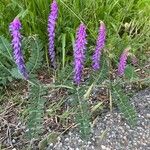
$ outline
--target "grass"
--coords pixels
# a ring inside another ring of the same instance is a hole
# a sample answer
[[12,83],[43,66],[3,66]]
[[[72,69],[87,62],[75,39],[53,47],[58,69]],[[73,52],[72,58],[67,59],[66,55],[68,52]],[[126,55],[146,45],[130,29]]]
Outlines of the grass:
[[[57,25],[56,34],[56,49],[58,61],[60,63],[62,59],[62,69],[65,61],[66,64],[72,60],[72,39],[75,35],[75,31],[81,21],[87,25],[88,31],[88,42],[90,46],[95,45],[95,38],[96,40],[100,20],[104,21],[106,25],[107,29],[107,43],[106,47],[109,51],[112,60],[118,59],[118,57],[125,47],[130,46],[132,47],[131,51],[138,56],[148,50],[148,44],[150,32],[149,29],[149,23],[150,17],[148,13],[150,10],[149,0],[124,0],[126,1],[118,0],[108,0],[104,1],[100,0],[96,0],[93,4],[93,0],[58,0],[59,10],[59,17]],[[41,38],[46,50],[47,48],[47,20],[50,9],[49,6],[52,1],[46,0],[14,0],[10,1],[6,0],[0,2],[0,8],[1,27],[0,34],[3,34],[8,37],[9,36],[8,29],[8,24],[12,21],[14,17],[19,16],[23,24],[23,29],[22,33],[26,36],[36,34]],[[89,53],[91,53],[93,49],[88,49]]]

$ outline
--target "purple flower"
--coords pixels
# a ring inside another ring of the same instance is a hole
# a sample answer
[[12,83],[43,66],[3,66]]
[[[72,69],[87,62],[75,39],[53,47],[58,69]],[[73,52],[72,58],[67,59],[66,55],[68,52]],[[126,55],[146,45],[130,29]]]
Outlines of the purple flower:
[[131,48],[126,48],[123,52],[120,57],[120,59],[118,67],[118,75],[121,76],[124,74],[125,69],[127,61],[129,49]]
[[85,51],[87,42],[86,37],[87,36],[86,32],[86,28],[84,24],[80,24],[79,28],[77,30],[76,35],[76,39],[74,47],[74,82],[78,85],[80,84],[81,80],[82,73],[84,65],[85,55]]
[[23,75],[25,79],[28,79],[28,74],[26,69],[24,60],[23,55],[21,49],[21,33],[20,35],[21,24],[20,20],[17,18],[15,18],[10,24],[9,28],[12,38],[12,45],[14,57],[15,62],[18,68],[18,69],[22,75]]
[[51,5],[51,11],[48,18],[48,29],[49,45],[49,56],[53,67],[56,68],[55,52],[54,47],[55,31],[56,22],[58,15],[58,6],[56,0],[53,0],[52,4]]
[[99,32],[97,40],[95,49],[92,59],[92,66],[94,70],[98,70],[100,67],[100,59],[102,51],[102,49],[103,49],[105,45],[106,33],[105,24],[101,21],[99,29]]

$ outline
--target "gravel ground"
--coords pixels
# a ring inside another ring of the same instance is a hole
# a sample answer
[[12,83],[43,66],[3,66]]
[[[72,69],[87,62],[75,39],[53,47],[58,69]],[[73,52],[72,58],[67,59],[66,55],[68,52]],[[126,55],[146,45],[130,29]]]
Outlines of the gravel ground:
[[133,96],[131,100],[135,107],[136,107],[138,114],[138,122],[136,127],[135,128],[131,128],[121,116],[121,114],[116,110],[104,114],[97,119],[95,125],[92,130],[92,136],[90,140],[86,142],[80,139],[79,134],[75,131],[70,131],[68,134],[58,138],[58,142],[54,145],[51,143],[47,149],[48,150],[150,150],[150,97],[150,89],[149,89],[142,91]]

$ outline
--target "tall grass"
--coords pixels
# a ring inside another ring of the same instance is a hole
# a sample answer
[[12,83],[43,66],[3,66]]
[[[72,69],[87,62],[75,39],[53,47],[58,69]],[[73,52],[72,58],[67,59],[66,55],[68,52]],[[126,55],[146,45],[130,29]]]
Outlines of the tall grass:
[[[57,0],[59,7],[59,17],[57,25],[56,38],[56,47],[57,55],[63,67],[67,63],[72,59],[72,40],[70,40],[74,38],[74,33],[78,25],[82,21],[87,25],[89,38],[88,41],[90,49],[87,51],[91,54],[94,45],[97,34],[100,19],[103,20],[107,27],[107,44],[106,48],[108,49],[110,56],[113,60],[117,59],[123,49],[129,45],[132,47],[132,52],[138,55],[148,50],[148,45],[150,32],[149,30],[150,16],[148,13],[150,10],[149,0],[99,0],[61,0]],[[0,26],[1,24],[0,34],[8,35],[8,26],[9,24],[15,16],[19,16],[23,24],[23,32],[25,35],[38,34],[42,40],[45,45],[45,49],[47,49],[47,20],[50,8],[49,7],[51,0],[2,0],[0,3]]]

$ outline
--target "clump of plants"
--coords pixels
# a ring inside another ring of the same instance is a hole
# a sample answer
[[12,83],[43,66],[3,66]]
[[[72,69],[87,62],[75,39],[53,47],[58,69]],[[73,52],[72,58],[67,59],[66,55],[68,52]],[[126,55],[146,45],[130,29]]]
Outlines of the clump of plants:
[[[127,60],[128,56],[134,56],[129,50],[133,48],[128,46],[131,45],[126,45],[125,49],[121,55],[119,60],[118,67],[118,72],[114,71],[115,76],[115,80],[113,77],[111,71],[114,70],[109,53],[109,49],[104,48],[107,41],[107,25],[101,21],[99,27],[98,35],[95,48],[92,55],[90,59],[91,65],[92,66],[88,67],[91,72],[85,80],[84,71],[85,67],[87,58],[88,44],[88,36],[86,24],[82,22],[77,29],[75,38],[73,46],[73,65],[68,66],[72,69],[62,72],[62,75],[58,75],[59,77],[55,79],[54,83],[48,84],[44,84],[40,82],[37,78],[36,70],[42,68],[44,60],[43,59],[44,52],[42,43],[38,36],[22,37],[20,31],[22,27],[20,20],[16,17],[10,24],[9,28],[12,38],[11,47],[7,39],[2,36],[0,37],[1,45],[0,44],[1,50],[2,60],[0,61],[1,75],[0,84],[5,84],[9,81],[13,81],[13,78],[24,80],[28,83],[29,91],[28,111],[26,119],[27,120],[28,134],[31,139],[38,137],[42,131],[43,126],[42,125],[44,114],[44,108],[46,100],[44,97],[46,95],[49,88],[59,88],[67,90],[72,100],[71,105],[76,108],[76,112],[74,114],[74,118],[75,122],[79,128],[80,133],[83,138],[88,138],[90,134],[91,123],[92,113],[88,100],[94,88],[105,87],[109,92],[109,98],[110,110],[113,104],[117,105],[120,110],[131,125],[136,125],[136,111],[130,103],[129,98],[125,93],[123,88],[123,84],[130,82],[130,83],[139,81],[140,79],[137,77],[133,66],[127,64]],[[58,3],[54,0],[51,5],[51,11],[48,18],[48,25],[47,30],[48,34],[48,50],[50,66],[53,72],[57,72],[58,64],[56,57],[57,57],[55,49],[57,46],[55,43],[55,34],[57,30],[56,26],[58,18]],[[100,105],[98,103],[93,109],[97,110]],[[27,60],[24,57],[24,52],[29,56]],[[125,75],[129,73],[129,76]],[[135,61],[135,57],[130,57],[134,58]],[[66,64],[66,68],[68,67]]]

